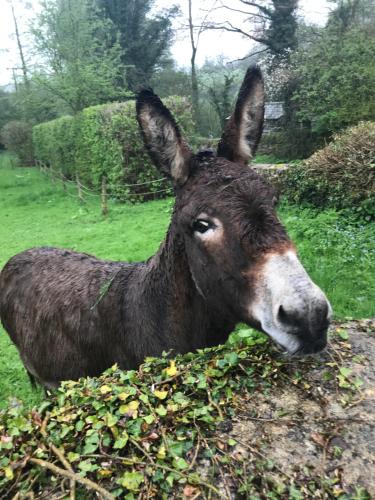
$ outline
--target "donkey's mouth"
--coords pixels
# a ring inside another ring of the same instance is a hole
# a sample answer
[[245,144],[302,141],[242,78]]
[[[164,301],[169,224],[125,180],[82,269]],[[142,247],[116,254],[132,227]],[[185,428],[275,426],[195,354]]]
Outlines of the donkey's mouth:
[[302,342],[299,347],[295,348],[294,350],[290,350],[281,344],[277,343],[278,347],[284,352],[284,354],[290,357],[295,357],[295,358],[318,354],[326,348],[327,344],[327,338],[322,338],[313,342]]
[[307,332],[292,333],[275,327],[265,328],[257,324],[257,328],[268,336],[276,345],[281,352],[290,357],[300,357],[317,354],[324,350],[327,345],[327,334],[328,328],[324,328],[314,334]]

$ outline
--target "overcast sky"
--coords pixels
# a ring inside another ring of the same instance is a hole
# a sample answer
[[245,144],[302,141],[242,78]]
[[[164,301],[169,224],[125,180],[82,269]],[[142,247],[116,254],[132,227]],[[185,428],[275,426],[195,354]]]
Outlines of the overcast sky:
[[[212,31],[203,33],[200,42],[197,58],[198,64],[203,64],[207,58],[214,58],[222,55],[229,60],[241,58],[249,52],[249,40],[241,38],[241,36],[230,33]],[[16,42],[14,35],[14,25],[9,0],[0,0],[0,85],[5,85],[11,81],[12,77],[11,68],[20,66]],[[300,16],[312,23],[324,25],[329,9],[328,0],[300,0]],[[190,42],[186,32],[182,27],[184,18],[176,20],[177,35],[172,49],[172,53],[179,66],[188,66],[190,57]],[[13,0],[20,26],[20,30],[26,45],[27,39],[27,24],[39,7],[39,0]],[[208,19],[218,21],[229,20],[236,25],[241,25],[245,16],[241,14],[236,14],[218,8]],[[194,0],[194,16],[198,21],[204,14],[203,9],[208,9],[214,4],[216,0]],[[184,16],[187,17],[187,0],[156,0],[156,7],[161,9],[169,7],[174,3],[179,5]],[[235,0],[226,3],[241,8],[241,4]],[[216,6],[221,2],[216,1]]]

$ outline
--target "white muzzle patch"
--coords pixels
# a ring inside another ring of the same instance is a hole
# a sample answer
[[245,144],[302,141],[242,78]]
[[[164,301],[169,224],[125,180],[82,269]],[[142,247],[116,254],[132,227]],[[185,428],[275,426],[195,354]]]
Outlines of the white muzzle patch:
[[298,259],[294,251],[290,250],[282,254],[271,254],[267,259],[260,272],[260,277],[256,290],[256,296],[249,309],[250,316],[261,324],[262,330],[290,353],[295,353],[300,351],[315,352],[324,347],[325,343],[324,339],[331,314],[331,308],[326,297],[319,287],[313,283]]

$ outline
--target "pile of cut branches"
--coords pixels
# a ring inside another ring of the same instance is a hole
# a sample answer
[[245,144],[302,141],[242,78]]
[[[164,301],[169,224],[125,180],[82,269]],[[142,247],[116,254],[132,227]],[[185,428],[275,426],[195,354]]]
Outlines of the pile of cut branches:
[[250,446],[246,458],[238,442],[230,433],[234,416],[243,403],[261,394],[266,397],[272,391],[305,384],[301,373],[323,365],[327,384],[331,384],[333,391],[343,392],[342,404],[350,404],[361,384],[358,378],[352,378],[349,369],[332,353],[328,358],[293,361],[277,353],[263,335],[248,329],[242,329],[233,334],[226,345],[174,358],[147,359],[138,371],[121,371],[115,365],[100,377],[65,382],[52,398],[43,402],[39,408],[27,411],[15,400],[5,412],[0,413],[0,498],[128,498],[234,498],[242,495],[248,498],[370,498],[364,489],[356,488],[346,491],[338,480],[325,475],[318,477],[302,464],[295,474],[285,474],[272,459],[259,449]]

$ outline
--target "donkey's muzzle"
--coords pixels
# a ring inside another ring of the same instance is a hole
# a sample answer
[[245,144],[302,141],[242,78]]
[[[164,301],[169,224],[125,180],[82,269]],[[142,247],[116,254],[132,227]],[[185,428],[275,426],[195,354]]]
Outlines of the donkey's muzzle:
[[251,317],[261,325],[261,329],[291,354],[309,354],[318,352],[326,347],[327,339],[327,333],[331,316],[331,307],[325,295],[318,286],[313,283],[309,277],[293,251],[289,251],[281,254],[271,254],[263,266],[255,300],[249,309]]
[[277,317],[278,324],[290,335],[295,336],[300,342],[300,346],[296,352],[300,354],[309,354],[316,353],[324,349],[327,343],[327,333],[330,321],[331,313],[329,303],[323,296],[320,301],[311,306],[311,304],[306,304],[306,311],[302,308],[287,308],[280,304]]

